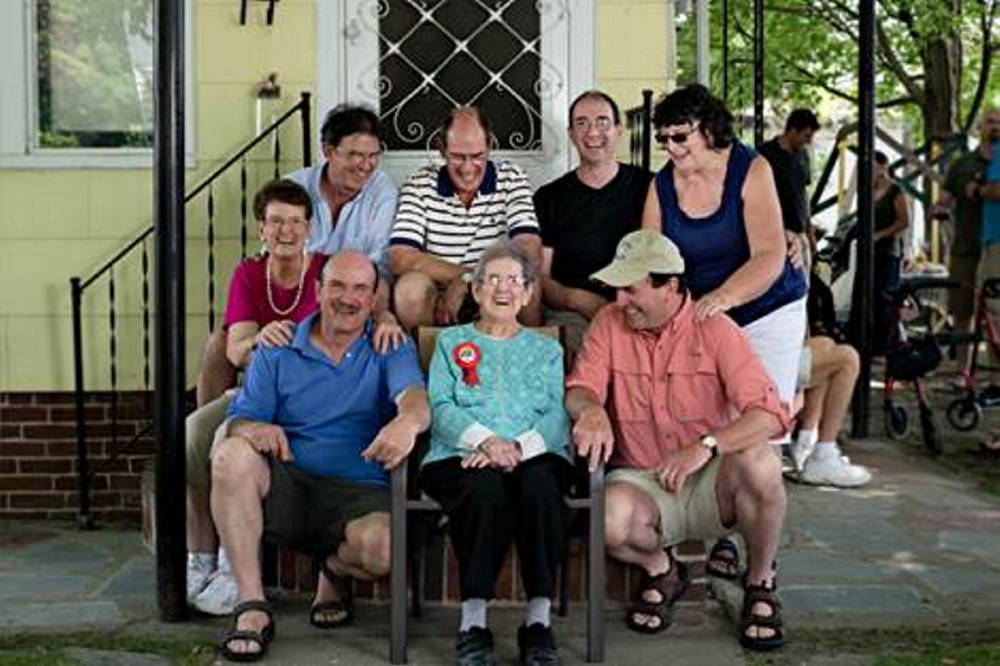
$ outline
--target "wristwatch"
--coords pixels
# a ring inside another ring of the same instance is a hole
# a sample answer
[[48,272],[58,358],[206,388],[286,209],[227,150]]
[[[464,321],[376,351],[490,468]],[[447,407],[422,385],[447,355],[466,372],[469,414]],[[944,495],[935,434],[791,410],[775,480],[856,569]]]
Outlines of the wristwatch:
[[700,442],[710,453],[710,458],[715,458],[718,454],[718,441],[711,435],[706,435],[701,438]]

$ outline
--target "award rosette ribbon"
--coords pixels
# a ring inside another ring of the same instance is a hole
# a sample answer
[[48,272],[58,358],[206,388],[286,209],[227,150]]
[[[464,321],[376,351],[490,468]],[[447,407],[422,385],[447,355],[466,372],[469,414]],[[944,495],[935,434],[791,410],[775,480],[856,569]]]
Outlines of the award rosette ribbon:
[[454,358],[457,364],[463,370],[463,381],[470,386],[477,386],[479,383],[479,379],[476,369],[481,359],[481,353],[478,346],[470,342],[465,342],[457,346],[454,350]]

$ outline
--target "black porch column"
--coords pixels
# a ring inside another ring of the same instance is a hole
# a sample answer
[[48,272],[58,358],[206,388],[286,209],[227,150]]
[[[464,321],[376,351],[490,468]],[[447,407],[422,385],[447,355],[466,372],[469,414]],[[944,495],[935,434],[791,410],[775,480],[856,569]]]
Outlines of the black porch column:
[[185,466],[185,389],[184,172],[184,2],[176,0],[156,0],[155,59],[155,118],[154,171],[156,262],[155,289],[155,398],[154,415],[156,454],[155,462],[157,595],[160,618],[166,622],[186,619]]
[[873,233],[874,201],[873,197],[875,114],[875,0],[860,0],[858,8],[859,16],[859,50],[858,73],[859,95],[858,142],[857,224],[859,232],[857,238],[857,263],[851,312],[851,330],[853,341],[861,356],[860,372],[852,401],[852,437],[863,438],[869,435],[868,421],[870,401],[871,357],[871,340],[873,309]]

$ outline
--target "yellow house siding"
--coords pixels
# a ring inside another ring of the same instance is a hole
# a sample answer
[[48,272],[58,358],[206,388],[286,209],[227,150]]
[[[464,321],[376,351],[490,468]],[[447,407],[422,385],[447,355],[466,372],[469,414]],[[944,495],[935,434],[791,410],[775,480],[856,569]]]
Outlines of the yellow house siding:
[[[0,170],[0,391],[70,390],[73,386],[69,278],[74,275],[86,277],[152,221],[153,173],[148,169],[56,169],[48,170]],[[273,108],[280,112],[297,102],[301,91],[315,89],[317,0],[282,0],[277,6],[274,26],[263,25],[266,3],[250,2],[248,26],[238,25],[238,0],[194,0],[193,26],[196,166],[187,173],[188,185],[198,182],[252,135],[255,121],[254,98],[258,84],[272,71],[278,72],[284,96]],[[639,103],[643,87],[661,91],[672,76],[665,66],[672,57],[672,3],[658,0],[596,0],[595,12],[596,85],[610,92],[625,109]],[[202,196],[187,207],[187,375],[194,380],[207,328],[207,202]],[[142,382],[141,293],[138,252],[119,269],[116,301],[120,388],[139,388]],[[216,313],[220,323],[230,272],[239,256],[239,175],[237,170],[214,189],[216,220]],[[83,324],[87,389],[97,390],[109,387],[107,283],[102,279],[86,292]],[[300,159],[301,139],[296,122],[282,135],[283,157],[280,173],[296,167]],[[248,161],[250,188],[270,176],[273,169],[264,149]],[[249,220],[248,252],[257,250],[255,222]],[[325,109],[313,113],[314,134]]]
[[[623,111],[641,104],[641,90],[648,89],[654,90],[654,101],[665,90],[674,87],[674,68],[668,64],[675,62],[674,38],[674,3],[660,0],[599,0],[596,7],[595,32],[596,87],[610,94],[619,104]],[[620,159],[628,159],[628,142],[625,136],[617,149]],[[653,162],[658,161],[654,149]]]

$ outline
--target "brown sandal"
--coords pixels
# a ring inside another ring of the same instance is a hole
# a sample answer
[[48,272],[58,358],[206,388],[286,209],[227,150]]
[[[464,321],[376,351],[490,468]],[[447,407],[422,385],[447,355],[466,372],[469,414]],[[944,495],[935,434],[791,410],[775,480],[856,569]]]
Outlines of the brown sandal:
[[[764,651],[779,648],[784,644],[782,627],[781,604],[776,595],[776,583],[772,580],[771,584],[752,585],[748,583],[745,588],[744,601],[741,617],[740,630],[740,642],[743,647],[759,651]],[[765,604],[770,608],[771,614],[765,616],[753,611],[756,604]],[[759,635],[761,629],[768,629],[772,632],[770,636],[764,637]],[[747,632],[751,628],[756,628],[759,634],[755,637],[749,636]]]
[[706,571],[709,575],[727,580],[735,580],[740,577],[740,559],[738,547],[730,538],[721,538],[715,543],[710,552],[706,566]]
[[[340,599],[315,603],[310,607],[309,620],[312,626],[322,629],[333,629],[350,623],[353,619],[353,597],[351,579],[346,576],[341,576],[334,573],[324,561],[320,566],[319,573],[328,580],[337,592]],[[336,619],[328,619],[327,615],[333,613],[340,614]]]
[[[626,614],[626,625],[634,631],[650,634],[657,633],[665,629],[671,624],[673,604],[682,596],[690,583],[686,565],[679,562],[667,551],[671,569],[654,577],[643,571],[644,577],[636,596]],[[659,595],[659,601],[655,602],[646,599],[652,593]],[[648,623],[655,618],[655,624]],[[642,621],[644,615],[647,621]]]

